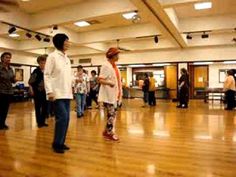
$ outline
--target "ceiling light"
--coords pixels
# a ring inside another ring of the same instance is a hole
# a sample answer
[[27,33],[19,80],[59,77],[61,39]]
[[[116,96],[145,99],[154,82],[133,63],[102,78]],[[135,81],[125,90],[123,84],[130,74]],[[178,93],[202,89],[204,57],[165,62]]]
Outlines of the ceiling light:
[[186,37],[186,39],[191,40],[192,38],[193,37],[189,34],[187,34]]
[[90,23],[89,23],[85,21],[81,21],[73,23],[77,26],[81,27],[90,26]]
[[209,34],[207,34],[204,32],[201,37],[204,38],[208,38],[209,36]]
[[29,38],[33,37],[32,36],[32,33],[31,35],[28,31],[25,35]]
[[167,63],[159,63],[155,64],[152,64],[152,66],[169,66],[171,64]]
[[147,65],[143,65],[139,64],[141,65],[127,65],[130,67],[145,67]]
[[9,36],[15,38],[20,36],[20,35],[16,33],[12,33],[10,34],[9,35]]
[[194,62],[193,65],[206,65],[213,64],[213,62]]
[[13,26],[9,28],[8,33],[10,34],[14,32],[15,30],[16,32],[16,28],[17,27]]
[[35,37],[38,41],[42,41],[40,40],[42,39],[39,34],[36,34]]
[[212,8],[212,2],[204,2],[200,3],[195,3],[194,6],[195,10],[199,10],[208,9]]
[[46,42],[50,42],[50,38],[48,37],[46,37],[46,39],[45,37],[43,41]]
[[141,17],[137,14],[132,17],[132,22],[135,23],[139,23],[141,21]]
[[136,14],[137,16],[137,12],[128,12],[130,13],[126,13],[122,14],[123,17],[128,20],[132,19]]
[[225,64],[236,64],[236,61],[226,61],[222,62]]
[[56,25],[54,25],[53,28],[53,30],[58,30],[58,26]]

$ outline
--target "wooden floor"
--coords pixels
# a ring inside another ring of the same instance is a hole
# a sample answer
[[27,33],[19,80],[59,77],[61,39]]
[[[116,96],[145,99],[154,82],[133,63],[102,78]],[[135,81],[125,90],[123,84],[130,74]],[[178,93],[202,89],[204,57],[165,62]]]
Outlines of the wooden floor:
[[119,113],[117,121],[117,132],[121,139],[120,143],[107,141],[101,136],[104,125],[104,118],[100,116],[99,111],[95,109],[88,111],[83,119],[77,119],[74,110],[71,111],[71,120],[67,139],[67,143],[72,149],[64,154],[56,154],[51,150],[51,145],[53,134],[54,121],[52,118],[48,119],[49,127],[40,129],[36,127],[34,112],[32,102],[12,103],[7,122],[10,127],[9,131],[0,131],[0,177],[152,177],[156,176],[161,177],[236,177],[236,111],[224,111],[223,106],[218,103],[210,104],[206,104],[201,100],[195,101],[191,101],[189,109],[176,109],[176,104],[169,101],[157,101],[157,106],[149,108],[141,108],[142,100],[125,100],[123,108]]

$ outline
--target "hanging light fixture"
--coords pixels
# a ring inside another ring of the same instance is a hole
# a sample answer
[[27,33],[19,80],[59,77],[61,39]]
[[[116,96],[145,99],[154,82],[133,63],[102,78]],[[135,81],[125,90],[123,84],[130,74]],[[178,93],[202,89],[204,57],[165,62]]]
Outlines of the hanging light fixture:
[[11,34],[16,31],[16,27],[14,26],[13,26],[9,28],[8,33]]
[[209,36],[210,35],[205,33],[207,32],[203,32],[202,36],[200,37],[204,38],[208,38]]
[[45,42],[50,42],[50,38],[48,37],[46,37],[42,40]]
[[28,31],[25,35],[29,38],[33,37],[32,36],[32,33],[31,35]]
[[42,39],[39,34],[36,34],[35,37],[38,41],[41,41]]
[[154,42],[157,43],[159,42],[159,39],[157,35],[155,35],[154,38]]
[[192,38],[191,34],[190,33],[186,35],[186,39],[191,40]]

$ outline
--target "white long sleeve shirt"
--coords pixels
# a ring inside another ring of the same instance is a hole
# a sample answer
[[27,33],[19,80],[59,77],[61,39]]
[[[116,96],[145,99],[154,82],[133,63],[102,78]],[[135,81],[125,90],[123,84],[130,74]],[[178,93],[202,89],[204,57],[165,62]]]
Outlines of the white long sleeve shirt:
[[62,52],[58,50],[56,50],[50,54],[49,55],[46,62],[44,74],[45,88],[47,94],[49,93],[53,93],[55,97],[55,99],[71,99],[73,98],[72,91],[72,83],[71,66],[69,58]]
[[[119,99],[123,98],[122,97],[122,87],[120,88],[121,90],[119,90],[118,84],[119,81],[121,86],[121,80],[117,80],[116,74],[115,71],[110,62],[106,61],[104,65],[102,65],[99,77],[97,78],[101,79],[101,78],[106,80],[107,81],[114,83],[114,87],[108,86],[110,85],[105,85],[101,84],[98,97],[98,102],[102,102],[111,104],[115,104],[114,105],[119,101],[121,102],[121,100],[118,100],[118,96],[119,92],[121,93],[121,97]],[[120,76],[120,71],[119,74]]]

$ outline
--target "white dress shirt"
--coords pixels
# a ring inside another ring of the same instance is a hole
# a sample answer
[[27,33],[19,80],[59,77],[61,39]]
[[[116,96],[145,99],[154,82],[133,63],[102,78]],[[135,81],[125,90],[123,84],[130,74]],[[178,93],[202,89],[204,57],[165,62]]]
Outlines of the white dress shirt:
[[[102,102],[116,105],[117,101],[121,101],[122,100],[118,100],[119,89],[118,86],[118,81],[122,86],[121,81],[119,81],[117,79],[115,71],[110,62],[106,61],[104,65],[102,65],[99,77],[99,79],[104,79],[107,81],[114,83],[114,87],[108,86],[110,85],[105,85],[101,84],[98,97],[98,102]],[[121,87],[120,93],[122,94],[122,89]],[[120,75],[120,72],[119,73]]]
[[58,50],[56,50],[50,54],[49,55],[46,62],[44,74],[45,88],[47,94],[49,93],[53,93],[55,97],[55,99],[71,99],[73,98],[72,91],[72,83],[71,66],[69,58],[62,52]]

